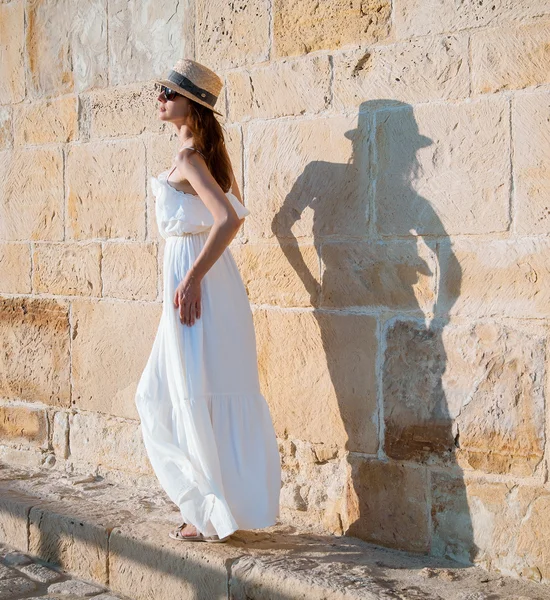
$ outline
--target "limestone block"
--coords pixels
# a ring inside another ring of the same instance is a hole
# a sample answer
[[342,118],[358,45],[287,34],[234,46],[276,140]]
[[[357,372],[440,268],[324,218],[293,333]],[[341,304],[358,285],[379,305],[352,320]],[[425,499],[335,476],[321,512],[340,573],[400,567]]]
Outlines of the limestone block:
[[376,379],[375,374],[377,349],[376,318],[366,315],[340,314],[316,312],[257,310],[253,313],[257,340],[259,373],[262,386],[272,414],[276,430],[279,436],[332,444],[353,451],[375,453],[378,447],[378,437],[376,423]]
[[385,41],[391,36],[391,2],[387,0],[375,0],[344,2],[340,0],[327,0],[320,2],[313,0],[275,0],[273,7],[273,58],[290,55],[305,54],[325,49],[334,50],[348,45],[367,44]]
[[444,328],[435,320],[428,329],[421,321],[396,319],[388,324],[382,377],[385,431],[384,451],[390,458],[450,466],[458,465],[463,469],[526,477],[538,474],[543,466],[544,444],[544,390],[540,373],[545,371],[545,349],[548,334],[538,324],[518,323],[471,322],[463,325],[450,323]]
[[6,443],[16,447],[20,445],[27,446],[32,446],[44,449],[48,449],[48,423],[46,413],[44,409],[31,406],[17,405],[0,405],[0,439],[2,443]]
[[67,235],[68,239],[111,238],[134,239],[144,240],[145,234],[145,149],[142,142],[138,139],[104,142],[96,142],[70,146],[67,158],[66,176],[68,184]]
[[151,470],[141,435],[139,421],[129,421],[101,413],[87,412],[71,414],[69,418],[69,436],[70,458],[73,463],[80,465],[100,465],[107,468],[136,473],[147,473]]
[[55,413],[53,420],[52,447],[56,457],[64,459],[67,459],[69,455],[69,422],[68,413],[59,411]]
[[550,291],[547,284],[550,273],[550,241],[544,238],[526,237],[510,239],[479,241],[475,239],[453,240],[452,244],[447,242],[441,244],[440,258],[441,282],[438,303],[438,313],[465,316],[506,316],[516,318],[548,317],[550,313]]
[[333,107],[338,110],[366,110],[370,107],[381,107],[390,106],[398,102],[416,103],[431,100],[455,100],[469,97],[469,78],[467,54],[467,35],[456,34],[444,36],[417,38],[398,43],[355,48],[349,51],[334,53],[334,80],[333,84],[334,96]]
[[138,81],[143,81],[159,76],[163,77],[178,57],[190,56],[185,50],[184,35],[190,36],[190,32],[186,30],[188,18],[188,8],[178,2],[170,0],[160,0],[154,3],[134,5],[123,0],[110,0],[108,8],[109,83],[112,85],[131,84]]
[[[7,149],[13,147],[12,123],[13,119],[12,116],[13,110],[12,106],[0,106],[0,149]],[[3,8],[0,5],[0,15]]]
[[349,458],[349,470],[346,493],[347,513],[344,517],[347,535],[358,537],[369,542],[406,551],[427,553],[429,549],[428,498],[428,476],[426,470],[420,467],[392,462],[384,462],[350,453]]
[[227,77],[229,118],[233,121],[241,121],[252,118],[271,118],[290,115],[300,115],[306,113],[316,113],[328,108],[330,100],[330,79],[331,69],[328,56],[307,57],[297,60],[282,60],[245,71],[239,70],[230,72]]
[[24,61],[25,47],[25,2],[12,2],[8,3],[2,2],[0,6],[0,54],[3,58],[0,62],[0,104],[18,103],[25,98],[26,88],[25,65]]
[[521,22],[545,14],[550,14],[550,9],[547,0],[529,0],[529,2],[518,2],[511,0],[494,0],[490,2],[481,2],[477,0],[464,0],[458,3],[453,0],[394,0],[395,10],[394,16],[396,33],[398,38],[406,38],[444,32],[457,31],[462,29],[477,28],[515,22]]
[[320,272],[319,259],[316,248],[311,245],[284,244],[280,245],[243,244],[231,248],[232,255],[235,259],[245,286],[250,302],[257,304],[264,304],[293,307],[319,306]]
[[146,83],[133,84],[126,86],[111,87],[92,91],[84,95],[81,99],[84,109],[84,114],[89,126],[89,135],[91,139],[138,135],[145,131],[164,131],[168,125],[160,120],[158,110],[161,103],[157,100],[158,94],[154,86],[154,81]]
[[41,240],[58,241],[63,239],[63,207],[64,203],[63,176],[63,152],[61,147],[35,147],[12,151],[0,152],[0,239],[16,241]]
[[[550,19],[542,22],[483,30],[471,33],[472,81],[472,94],[478,94],[496,92],[502,90],[517,89],[550,82],[550,74],[548,66],[550,62]],[[550,10],[546,5],[546,10],[550,15]]]
[[104,87],[113,82],[108,79],[107,13],[106,5],[92,0],[86,0],[76,3],[69,0],[57,0],[53,2],[34,2],[27,7],[26,26],[26,49],[30,75],[27,80],[30,94],[35,97],[44,96],[53,97],[82,91],[91,88]]
[[270,36],[271,4],[270,0],[251,0],[246,3],[232,3],[221,0],[197,0],[195,4],[196,18],[195,32],[196,60],[207,65],[219,74],[221,70],[260,62],[268,59],[270,46]]
[[516,206],[515,225],[516,232],[521,235],[531,235],[541,233],[550,233],[550,203],[548,199],[550,194],[550,144],[548,140],[547,129],[550,118],[550,99],[547,92],[528,94],[517,94],[514,98],[512,106],[512,135],[514,151],[513,161],[514,193]]
[[103,243],[102,266],[103,296],[135,300],[155,300],[158,294],[157,287],[158,282],[157,243],[123,242]]
[[113,301],[89,302],[76,300],[73,304],[73,317],[72,362],[73,405],[81,408],[134,419],[139,418],[134,402],[136,387],[150,353],[162,311],[161,304]]
[[28,144],[65,143],[75,141],[78,137],[78,99],[72,95],[59,98],[54,98],[41,101],[15,105],[13,118],[14,124],[14,142],[17,146]]
[[86,579],[100,585],[108,582],[108,541],[110,530],[119,523],[130,517],[121,513],[120,508],[114,509],[104,503],[92,504],[75,497],[65,497],[59,501],[36,501],[36,505],[32,507],[29,514],[28,541],[29,553],[40,556],[41,559],[70,572],[72,576]]
[[425,312],[430,310],[435,298],[436,271],[434,250],[425,244],[421,245],[414,241],[327,243],[322,245],[321,256],[323,265],[322,296],[321,307],[340,308],[351,306],[370,307],[383,306],[394,309],[409,310],[420,309]]
[[30,248],[28,243],[0,243],[0,280],[1,292],[15,294],[31,294],[31,255]]
[[0,363],[0,396],[7,398],[18,398],[22,400],[38,401],[55,406],[68,406],[70,393],[69,384],[70,365],[69,354],[69,322],[68,307],[66,303],[53,300],[21,298],[5,298],[0,300],[0,352],[4,358]]
[[[375,201],[377,227],[382,236],[411,235],[411,229],[422,235],[479,234],[505,231],[509,228],[510,159],[509,104],[506,98],[496,96],[455,104],[427,104],[400,110],[382,111],[376,115],[376,132],[377,176]],[[427,137],[429,141],[423,141],[420,136]]]
[[99,243],[81,243],[63,242],[61,243],[43,243],[35,244],[33,255],[33,289],[35,293],[40,293],[62,295],[101,296],[101,280],[100,273],[101,247]]
[[23,493],[6,489],[2,489],[0,496],[0,539],[3,543],[8,544],[15,548],[26,551],[28,547],[27,528],[29,512],[32,506],[36,505],[39,501],[35,498],[28,497]]
[[433,537],[432,548],[435,555],[445,555],[463,562],[469,560],[489,570],[506,572],[511,575],[539,582],[550,578],[550,549],[547,542],[550,537],[550,529],[547,516],[550,508],[550,492],[537,485],[524,485],[514,481],[504,482],[489,481],[483,478],[455,475],[443,471],[431,474],[431,486],[432,504],[431,513]]
[[253,122],[245,125],[245,145],[247,172],[247,204],[252,213],[246,218],[247,235],[253,240],[261,238],[298,239],[302,241],[318,241],[331,236],[361,238],[366,237],[369,220],[369,199],[374,167],[369,159],[367,142],[369,127],[367,121],[361,121],[356,129],[357,122],[345,116],[318,118],[314,120]]
[[115,592],[137,600],[152,598],[156,600],[173,600],[177,598],[227,598],[227,566],[235,556],[235,548],[230,544],[180,543],[170,539],[167,532],[174,526],[166,522],[143,521],[123,524],[114,528],[110,536],[109,545],[109,586]]

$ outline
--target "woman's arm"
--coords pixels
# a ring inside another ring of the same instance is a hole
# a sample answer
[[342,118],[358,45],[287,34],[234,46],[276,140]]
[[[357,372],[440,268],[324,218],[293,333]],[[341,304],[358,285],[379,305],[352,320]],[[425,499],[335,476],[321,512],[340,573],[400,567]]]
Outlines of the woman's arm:
[[200,281],[218,259],[235,236],[242,223],[226,195],[210,172],[204,158],[198,153],[190,149],[183,149],[177,154],[176,165],[183,177],[187,179],[213,216],[214,222],[209,235],[202,249],[190,270],[190,277]]

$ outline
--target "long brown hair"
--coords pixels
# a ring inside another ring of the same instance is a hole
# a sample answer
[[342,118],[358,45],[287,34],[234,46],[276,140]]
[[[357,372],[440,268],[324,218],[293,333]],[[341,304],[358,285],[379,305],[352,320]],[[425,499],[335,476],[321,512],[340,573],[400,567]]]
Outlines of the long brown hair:
[[230,191],[232,183],[232,173],[230,159],[226,148],[224,132],[213,111],[189,98],[190,109],[187,124],[191,130],[194,142],[194,147],[204,155],[207,165],[214,178],[224,192]]

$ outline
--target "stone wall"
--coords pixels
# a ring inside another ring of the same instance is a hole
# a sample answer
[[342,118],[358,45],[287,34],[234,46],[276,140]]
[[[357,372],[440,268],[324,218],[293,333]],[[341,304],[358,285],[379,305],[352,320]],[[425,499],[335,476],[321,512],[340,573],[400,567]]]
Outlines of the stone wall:
[[182,55],[207,64],[225,79],[218,104],[244,200],[251,213],[231,247],[243,276],[254,312],[261,380],[279,438],[283,469],[282,520],[326,533],[350,534],[384,546],[450,557],[537,581],[550,580],[550,484],[548,480],[550,413],[547,408],[549,319],[550,191],[550,4],[546,1],[371,0],[366,2],[262,0],[234,3],[209,0],[144,4],[12,0],[0,3],[0,141],[1,461],[89,471],[146,485],[156,485],[142,444],[133,397],[161,315],[163,242],[154,223],[154,198],[146,179],[167,168],[178,145],[173,131],[158,121],[152,81]]

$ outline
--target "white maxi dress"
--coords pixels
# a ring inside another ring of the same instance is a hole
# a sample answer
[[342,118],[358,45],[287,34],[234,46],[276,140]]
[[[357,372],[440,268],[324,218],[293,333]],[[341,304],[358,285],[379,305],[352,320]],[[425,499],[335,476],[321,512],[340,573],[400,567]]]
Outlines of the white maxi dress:
[[[214,222],[212,215],[198,196],[176,190],[167,180],[169,175],[166,171],[149,179],[157,202],[155,211],[158,228],[165,241],[163,265],[163,311],[151,352],[137,387],[135,401],[140,418],[143,440],[151,464],[159,482],[169,497],[180,509],[182,520],[195,526],[201,534],[224,537],[239,529],[257,529],[274,525],[278,519],[281,482],[280,455],[269,407],[260,390],[255,332],[249,300],[239,271],[228,246],[201,281],[201,315],[192,326],[184,325],[179,318],[179,311],[173,304],[175,289],[199,254]],[[227,196],[241,219],[251,213],[230,191]]]

